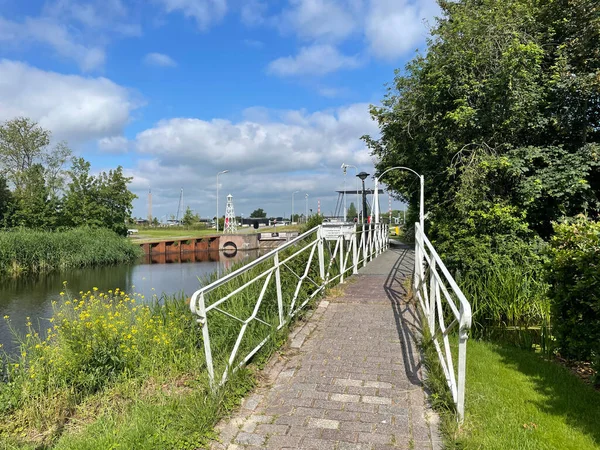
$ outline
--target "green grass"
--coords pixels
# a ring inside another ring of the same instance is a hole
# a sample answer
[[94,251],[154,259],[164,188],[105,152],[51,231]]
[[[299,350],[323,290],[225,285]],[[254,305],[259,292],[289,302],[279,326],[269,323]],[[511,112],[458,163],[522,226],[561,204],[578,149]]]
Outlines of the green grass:
[[217,234],[215,229],[189,229],[177,227],[164,227],[162,228],[155,228],[139,229],[138,233],[131,236],[130,238],[133,242],[140,240],[155,240],[162,239],[166,240],[172,238],[191,237],[189,238],[208,236]]
[[0,232],[0,276],[17,276],[25,274],[46,273],[54,270],[123,263],[135,261],[142,253],[139,248],[126,239],[107,229],[96,229],[84,227],[66,231],[41,231],[21,229]]
[[[466,404],[465,422],[460,429],[456,428],[454,415],[446,409],[443,414],[442,429],[446,435],[448,448],[481,449],[600,449],[600,393],[579,379],[562,366],[543,358],[538,354],[510,346],[474,340],[469,340],[467,355]],[[430,372],[430,385],[436,392],[433,397],[438,406],[448,406],[448,397],[440,371],[433,368]],[[432,366],[432,358],[436,358],[435,354],[426,349],[428,365]]]

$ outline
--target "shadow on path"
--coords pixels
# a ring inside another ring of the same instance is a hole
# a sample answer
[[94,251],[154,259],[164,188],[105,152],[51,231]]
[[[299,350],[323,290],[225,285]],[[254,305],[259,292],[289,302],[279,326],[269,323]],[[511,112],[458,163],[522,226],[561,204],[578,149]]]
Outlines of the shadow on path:
[[420,353],[417,344],[419,336],[420,320],[413,305],[406,300],[407,293],[404,282],[412,276],[414,265],[414,252],[411,246],[403,244],[396,244],[391,246],[389,251],[396,253],[398,257],[388,275],[384,285],[384,289],[393,309],[397,332],[402,344],[404,365],[408,380],[414,385],[422,385]]

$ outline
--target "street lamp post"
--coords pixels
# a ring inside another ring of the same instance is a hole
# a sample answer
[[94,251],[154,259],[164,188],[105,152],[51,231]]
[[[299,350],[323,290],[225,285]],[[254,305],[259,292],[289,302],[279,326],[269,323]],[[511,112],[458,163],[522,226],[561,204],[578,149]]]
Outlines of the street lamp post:
[[291,212],[291,218],[290,225],[293,224],[294,212],[294,197],[295,193],[301,192],[297,190],[292,193],[292,197]]
[[306,223],[308,220],[308,200],[309,194],[307,193],[305,194],[306,208],[306,213],[305,217]]
[[217,205],[216,220],[216,231],[218,234],[219,230],[219,180],[219,176],[220,174],[224,174],[229,172],[229,170],[223,170],[225,171],[218,172],[216,178],[217,182],[216,183],[216,194],[217,198],[216,201]]
[[[420,209],[419,216],[420,226],[423,233],[424,233],[424,216],[425,218],[424,209],[424,176],[419,174],[412,169],[406,167],[402,167],[398,166],[387,169],[377,177],[374,177],[375,187],[375,192],[378,192],[378,187],[379,179],[383,177],[388,171],[395,170],[406,170],[411,172],[418,176],[420,181]],[[375,220],[377,224],[379,221],[379,208],[377,203],[376,207],[374,204],[375,216]]]
[[362,183],[362,191],[363,207],[362,205],[363,213],[362,222],[364,222],[365,218],[366,216],[367,218],[367,204],[366,197],[364,180],[370,175],[364,171],[359,173],[356,176],[361,179]]

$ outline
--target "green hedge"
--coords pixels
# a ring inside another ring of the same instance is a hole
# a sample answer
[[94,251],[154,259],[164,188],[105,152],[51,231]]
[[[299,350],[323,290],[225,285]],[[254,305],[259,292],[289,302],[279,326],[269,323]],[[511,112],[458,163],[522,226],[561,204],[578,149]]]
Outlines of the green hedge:
[[595,362],[596,366],[600,361],[600,223],[579,216],[574,222],[554,225],[555,234],[551,241],[550,251],[552,256],[548,265],[548,280],[551,285],[549,294],[552,304],[553,327],[559,349],[564,357]]

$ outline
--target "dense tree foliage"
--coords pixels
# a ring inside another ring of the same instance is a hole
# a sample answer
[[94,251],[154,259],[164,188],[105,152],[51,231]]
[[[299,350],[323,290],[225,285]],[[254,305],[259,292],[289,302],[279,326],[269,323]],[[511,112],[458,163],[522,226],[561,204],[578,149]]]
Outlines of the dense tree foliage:
[[[27,118],[17,118],[0,125],[0,218],[3,227],[21,227],[50,230],[61,228],[72,228],[86,225],[99,228],[108,228],[122,235],[126,235],[126,222],[131,214],[134,195],[128,189],[131,178],[124,176],[122,167],[95,175],[90,174],[91,167],[89,162],[77,157],[72,158],[70,149],[63,142],[51,147],[51,133]],[[64,163],[71,158],[72,164],[71,170],[63,170]]]
[[[395,165],[407,166],[425,175],[429,233],[437,240],[441,250],[452,266],[465,270],[481,267],[494,255],[531,261],[536,259],[536,242],[552,235],[552,221],[582,213],[596,217],[600,208],[600,49],[600,7],[595,0],[545,0],[534,2],[527,0],[463,0],[455,2],[440,1],[442,15],[432,33],[426,54],[416,58],[397,74],[381,106],[371,108],[372,116],[380,123],[380,139],[364,138],[379,160],[378,172]],[[418,201],[418,182],[412,174],[393,171],[385,175],[385,182],[403,198],[416,205]]]
[[267,217],[267,213],[261,208],[259,208],[255,210],[250,214],[251,219],[252,218],[265,218]]
[[[592,360],[600,370],[598,351],[598,298],[593,293],[598,283],[598,218],[600,206],[600,3],[596,0],[439,0],[442,14],[432,30],[426,53],[413,59],[403,71],[398,71],[381,105],[370,110],[380,129],[380,138],[363,137],[378,160],[377,172],[396,166],[406,166],[424,175],[428,233],[474,306],[474,333],[486,337],[509,325],[518,329],[536,325],[543,331],[551,324],[557,341],[546,340],[542,347],[557,345],[564,356]],[[391,170],[383,179],[402,199],[409,201],[409,224],[417,220],[419,184],[414,174]],[[532,345],[524,333],[515,340]],[[577,225],[568,225],[577,216]]]

